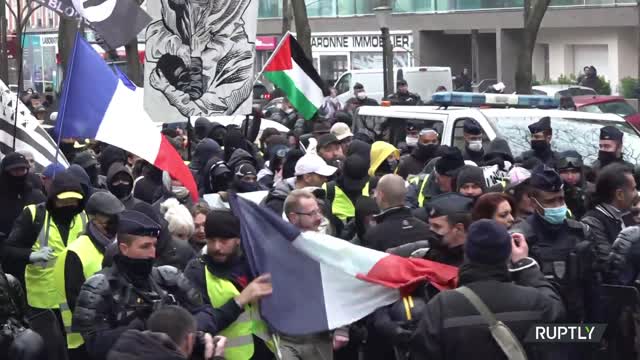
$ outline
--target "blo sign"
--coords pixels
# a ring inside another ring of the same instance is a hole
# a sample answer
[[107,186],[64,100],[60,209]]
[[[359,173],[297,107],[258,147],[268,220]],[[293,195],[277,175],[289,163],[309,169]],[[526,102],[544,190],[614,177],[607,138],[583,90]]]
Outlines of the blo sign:
[[[348,33],[344,34],[330,33],[316,33],[312,35],[311,43],[313,50],[328,50],[373,51],[380,51],[382,47],[383,43],[380,33]],[[390,36],[394,50],[401,50],[397,48],[411,49],[413,39],[411,33],[392,33]]]

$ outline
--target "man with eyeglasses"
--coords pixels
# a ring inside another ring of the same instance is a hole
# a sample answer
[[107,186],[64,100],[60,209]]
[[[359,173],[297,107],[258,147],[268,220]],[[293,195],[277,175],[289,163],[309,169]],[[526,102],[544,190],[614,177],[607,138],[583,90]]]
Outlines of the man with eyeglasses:
[[574,219],[580,219],[586,213],[586,197],[582,155],[573,150],[569,150],[561,153],[555,167],[563,181],[564,185],[565,201]]

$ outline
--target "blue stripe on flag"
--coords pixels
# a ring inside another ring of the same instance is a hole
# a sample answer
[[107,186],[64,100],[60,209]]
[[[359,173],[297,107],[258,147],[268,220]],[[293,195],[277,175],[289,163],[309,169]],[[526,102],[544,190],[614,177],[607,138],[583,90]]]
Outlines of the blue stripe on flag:
[[62,101],[56,126],[55,133],[59,135],[61,130],[63,138],[75,137],[80,138],[95,138],[97,132],[118,84],[118,77],[84,38],[77,32],[74,47],[74,52],[70,58],[63,90],[61,97]]
[[292,243],[300,234],[299,230],[269,209],[261,207],[234,194],[230,194],[229,199],[232,211],[240,219],[241,229],[241,241],[244,253],[254,276],[270,272],[273,288],[272,295],[261,300],[260,307],[262,318],[278,332],[290,335],[305,335],[329,330],[320,264],[295,248]]

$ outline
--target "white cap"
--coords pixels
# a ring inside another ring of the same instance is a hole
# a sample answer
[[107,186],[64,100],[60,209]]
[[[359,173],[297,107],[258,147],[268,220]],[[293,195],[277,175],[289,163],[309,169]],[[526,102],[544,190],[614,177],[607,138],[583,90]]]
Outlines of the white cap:
[[338,122],[331,127],[330,132],[331,134],[335,135],[338,140],[341,141],[346,138],[351,137],[353,137],[353,133],[351,131],[349,127],[346,123]]
[[332,176],[336,172],[337,168],[326,164],[326,162],[319,156],[315,154],[306,154],[297,161],[295,168],[295,176],[300,176],[302,175],[315,173],[316,174],[327,177]]

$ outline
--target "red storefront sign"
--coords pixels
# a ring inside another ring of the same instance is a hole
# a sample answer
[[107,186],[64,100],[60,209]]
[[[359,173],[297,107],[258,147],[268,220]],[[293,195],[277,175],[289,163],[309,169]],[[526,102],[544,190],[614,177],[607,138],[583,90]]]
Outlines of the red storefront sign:
[[277,37],[273,36],[258,36],[257,35],[255,44],[257,52],[258,51],[270,51],[275,49],[277,45],[278,41]]

